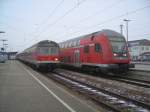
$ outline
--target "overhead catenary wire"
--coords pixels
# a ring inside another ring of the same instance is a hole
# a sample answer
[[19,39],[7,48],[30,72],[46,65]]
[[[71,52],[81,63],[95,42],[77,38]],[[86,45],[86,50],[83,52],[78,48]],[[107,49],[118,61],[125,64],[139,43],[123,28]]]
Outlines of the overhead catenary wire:
[[116,1],[111,4],[96,12],[86,17],[81,19],[82,20],[77,21],[79,22],[79,24],[87,21],[93,19],[93,17],[97,16],[96,15],[104,13],[106,11],[107,11],[112,8],[116,6],[117,5],[118,5],[126,0],[118,0]]
[[94,27],[102,25],[113,21],[121,18],[127,15],[131,15],[143,10],[148,9],[146,8],[150,8],[150,4],[146,6],[144,6],[144,7],[133,10],[126,13],[124,13],[120,15],[113,17],[107,20],[101,22],[97,24],[91,25],[83,28],[83,30],[78,30],[74,32],[70,33],[72,34],[81,32],[85,30],[90,29]]
[[[79,23],[79,24],[84,22],[93,18],[94,15],[103,13],[108,10],[119,4],[125,0],[118,0],[116,1],[102,9],[103,10],[98,11],[95,13],[82,19],[78,21]],[[80,2],[78,0],[77,3],[78,1],[77,6],[81,4],[83,1],[84,3],[84,0]],[[72,9],[69,11],[68,11],[69,13]],[[49,26],[48,30],[50,28]],[[68,29],[70,29],[69,27]],[[76,7],[76,6],[75,5],[75,7]],[[73,8],[74,8],[74,7],[73,6]]]
[[[71,27],[75,27],[79,25],[80,24],[82,24],[82,23],[92,19],[94,17],[99,14],[101,14],[105,12],[106,11],[107,11],[115,6],[120,4],[121,3],[125,1],[126,0],[118,0],[109,5],[98,11],[93,14],[81,19],[78,21],[77,20],[78,24],[78,25],[74,25],[67,28],[67,30],[69,30],[73,28]],[[79,4],[79,1],[78,2]]]
[[[92,28],[96,26],[100,26],[100,25],[108,23],[115,20],[120,19],[120,18],[125,16],[128,15],[134,14],[145,9],[149,8],[150,6],[150,5],[147,5],[147,6],[133,10],[126,13],[124,13],[120,15],[113,17],[107,20],[101,22],[97,24],[91,25],[87,27],[84,27],[83,30],[86,30]],[[81,31],[80,29],[79,31],[71,32],[71,34],[78,32],[82,32]],[[62,37],[62,36],[61,35],[61,37]]]
[[[83,1],[78,1],[78,3],[73,7],[66,12],[60,17],[55,21],[52,23],[54,25],[66,16],[77,8],[84,2],[87,0],[81,0]],[[37,39],[45,29],[43,27],[43,30],[38,33],[39,34],[35,36],[28,41],[32,41],[35,40],[35,37],[37,41]],[[56,7],[60,6],[61,3],[62,5],[62,1],[55,7],[55,12],[56,10],[57,9],[59,8],[56,8]],[[50,13],[49,17],[51,17],[52,15]],[[27,44],[25,42],[23,46]],[[54,15],[54,11],[52,11],[53,13]],[[45,23],[44,19],[43,22]],[[50,25],[52,24],[47,24]],[[46,19],[45,18],[45,20],[46,20]],[[51,16],[50,16],[50,15],[51,15]]]
[[63,4],[64,0],[61,0],[56,6],[48,15],[42,22],[40,22],[34,31],[35,32],[30,33],[32,34],[35,34],[39,28],[40,27],[46,23],[56,12],[62,4]]
[[131,35],[134,36],[140,37],[145,36],[150,36],[150,35],[149,31],[148,33],[144,33],[135,35]]
[[83,3],[87,0],[83,0],[79,2],[75,5],[75,6],[70,9],[57,19],[52,23],[51,24],[47,24],[47,27],[43,28],[38,34],[38,35],[33,38],[33,41],[36,37],[37,39],[41,34],[42,33],[43,33],[50,28],[59,22],[65,17],[77,8]]
[[45,24],[52,16],[54,13],[55,15],[55,13],[62,4],[63,4],[64,0],[61,0],[58,4],[52,11],[48,16],[48,17],[41,22],[41,24]]

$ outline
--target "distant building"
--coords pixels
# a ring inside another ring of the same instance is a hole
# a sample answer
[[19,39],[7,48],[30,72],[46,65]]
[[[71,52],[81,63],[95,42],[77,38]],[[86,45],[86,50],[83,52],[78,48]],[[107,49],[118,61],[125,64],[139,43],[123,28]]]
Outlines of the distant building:
[[10,60],[12,60],[16,58],[16,56],[17,52],[7,52],[8,58]]
[[14,59],[15,59],[17,52],[1,52],[0,50],[0,53],[4,55],[6,59],[11,59],[9,60]]
[[128,43],[129,50],[131,57],[131,59],[134,61],[150,61],[150,40],[144,39],[140,39],[142,40],[138,40],[130,41]]

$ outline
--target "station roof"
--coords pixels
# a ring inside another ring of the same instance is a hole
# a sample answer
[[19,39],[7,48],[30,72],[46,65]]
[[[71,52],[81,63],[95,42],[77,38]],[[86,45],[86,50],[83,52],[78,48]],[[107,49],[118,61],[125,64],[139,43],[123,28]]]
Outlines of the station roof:
[[141,56],[150,56],[150,52],[145,52],[140,55]]
[[1,54],[14,55],[18,53],[19,52],[4,52],[0,51]]
[[7,52],[7,54],[12,55],[14,55],[18,53],[19,52]]
[[150,40],[144,39],[142,39],[140,40],[128,41],[130,47],[135,46],[150,46]]

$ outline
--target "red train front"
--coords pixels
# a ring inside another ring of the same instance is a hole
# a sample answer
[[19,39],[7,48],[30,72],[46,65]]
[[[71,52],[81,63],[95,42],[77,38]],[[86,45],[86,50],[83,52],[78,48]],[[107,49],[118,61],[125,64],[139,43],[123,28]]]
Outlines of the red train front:
[[59,62],[59,46],[56,42],[47,40],[43,40],[45,41],[41,41],[36,44],[25,50],[21,53],[17,55],[17,58],[22,61],[31,65],[39,69],[44,69],[42,68],[46,69],[45,68],[50,70],[50,71],[54,69],[57,65]]
[[84,69],[92,68],[98,71],[106,72],[110,71],[111,72],[117,72],[115,71],[123,72],[127,72],[130,67],[134,67],[134,65],[130,64],[130,58],[125,39],[121,34],[111,30],[104,30],[83,36],[76,38],[60,43],[61,50],[60,51],[60,56],[62,64],[74,66],[83,68]]

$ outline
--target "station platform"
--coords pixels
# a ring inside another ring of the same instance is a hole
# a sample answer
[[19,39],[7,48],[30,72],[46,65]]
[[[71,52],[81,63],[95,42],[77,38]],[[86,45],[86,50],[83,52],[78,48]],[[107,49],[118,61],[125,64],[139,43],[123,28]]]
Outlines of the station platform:
[[37,72],[26,66],[18,61],[13,60],[15,61],[8,61],[5,63],[0,63],[0,112],[99,112],[99,111],[93,103],[86,102],[85,98],[82,99],[74,95],[69,92],[64,88],[45,76]]
[[136,70],[147,71],[148,72],[149,71],[150,73],[150,64],[148,63],[144,64],[146,63],[133,63],[135,64],[135,68],[132,68],[132,70]]

